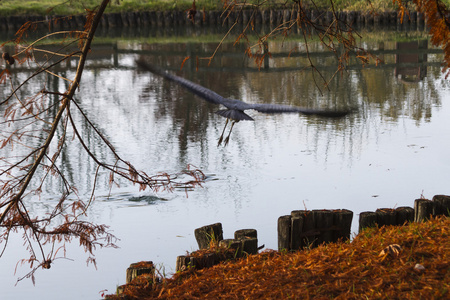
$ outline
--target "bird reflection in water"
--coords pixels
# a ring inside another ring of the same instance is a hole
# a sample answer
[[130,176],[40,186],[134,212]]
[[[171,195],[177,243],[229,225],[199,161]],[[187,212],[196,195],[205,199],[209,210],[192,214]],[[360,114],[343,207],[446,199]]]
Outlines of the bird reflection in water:
[[[250,104],[236,99],[232,99],[223,97],[211,90],[185,79],[169,73],[153,66],[141,59],[136,61],[137,65],[141,68],[163,77],[180,85],[196,95],[211,103],[223,105],[227,109],[218,110],[216,113],[221,116],[225,117],[227,120],[218,142],[218,147],[224,142],[225,147],[228,143],[234,124],[242,120],[248,120],[253,121],[255,120],[243,111],[250,109],[269,114],[284,113],[301,113],[307,115],[315,115],[330,118],[337,118],[345,116],[351,112],[351,110],[330,110],[305,108],[287,105],[273,104]],[[229,121],[231,121],[231,126],[228,134],[224,140],[225,131]]]

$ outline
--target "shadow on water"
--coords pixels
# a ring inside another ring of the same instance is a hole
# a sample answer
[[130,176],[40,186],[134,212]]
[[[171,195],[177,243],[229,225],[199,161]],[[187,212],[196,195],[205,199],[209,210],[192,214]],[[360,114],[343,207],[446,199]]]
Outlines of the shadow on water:
[[145,195],[147,196],[142,196],[132,197],[127,199],[128,201],[137,203],[142,204],[147,204],[152,205],[150,204],[155,204],[159,201],[167,201],[167,199],[162,198],[154,196],[155,195]]

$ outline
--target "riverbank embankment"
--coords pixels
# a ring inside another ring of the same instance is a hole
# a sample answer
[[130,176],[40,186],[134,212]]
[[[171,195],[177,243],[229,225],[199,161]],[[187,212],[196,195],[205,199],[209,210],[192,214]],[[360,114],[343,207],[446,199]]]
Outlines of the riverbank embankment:
[[[115,13],[104,14],[101,21],[100,27],[105,28],[132,27],[146,26],[155,27],[190,26],[232,26],[235,22],[242,25],[251,22],[255,25],[268,25],[273,26],[294,21],[297,17],[298,11],[290,9],[269,9],[265,10],[253,10],[231,11],[225,14],[221,11],[197,11],[191,20],[185,11],[142,11]],[[393,27],[393,26],[422,29],[425,27],[425,19],[423,14],[413,11],[400,17],[397,11],[388,11],[374,14],[370,13],[353,11],[342,11],[337,13],[338,19],[355,27],[386,26]],[[77,29],[82,29],[86,21],[86,15],[60,16],[19,16],[0,16],[0,30],[16,30],[29,21],[34,22],[38,28],[53,28],[58,30]],[[330,24],[335,20],[332,12],[328,11],[309,10],[304,12],[309,20],[314,20],[323,25]]]

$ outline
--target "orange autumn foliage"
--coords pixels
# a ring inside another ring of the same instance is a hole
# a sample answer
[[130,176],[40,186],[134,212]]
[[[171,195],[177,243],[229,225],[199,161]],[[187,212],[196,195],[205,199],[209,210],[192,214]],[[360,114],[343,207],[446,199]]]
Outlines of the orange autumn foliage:
[[[424,223],[412,223],[406,226],[395,226],[367,229],[350,243],[333,243],[309,250],[305,250],[292,253],[269,251],[237,260],[223,263],[207,269],[179,272],[169,279],[161,278],[152,284],[148,284],[149,280],[137,277],[124,291],[123,296],[107,296],[108,299],[165,299],[448,299],[450,295],[450,218],[440,217]],[[393,244],[397,245],[400,250],[395,255],[383,254],[382,250]]]
[[[424,14],[426,19],[426,23],[429,29],[430,38],[433,45],[440,47],[444,50],[444,67],[442,71],[446,74],[446,79],[450,74],[450,22],[449,18],[450,12],[444,3],[439,0],[413,0],[417,11]],[[405,0],[393,0],[398,3],[401,16],[407,12],[406,4]]]

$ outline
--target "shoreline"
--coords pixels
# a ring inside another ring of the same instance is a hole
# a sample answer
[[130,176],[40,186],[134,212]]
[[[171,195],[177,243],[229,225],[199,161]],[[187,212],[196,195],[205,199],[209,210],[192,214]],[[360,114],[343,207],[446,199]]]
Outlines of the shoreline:
[[236,259],[228,259],[214,266],[201,269],[188,268],[168,278],[156,274],[152,262],[141,262],[130,266],[136,277],[126,284],[118,287],[116,294],[105,295],[105,299],[191,299],[195,298],[214,299],[257,299],[264,295],[264,299],[307,299],[311,298],[332,299],[337,297],[349,299],[365,298],[390,299],[394,298],[433,299],[444,299],[450,294],[449,283],[449,231],[450,219],[446,215],[423,222],[413,222],[403,226],[385,226],[368,228],[349,242],[323,244],[316,248],[309,248],[294,252],[270,250]]
[[[223,11],[197,11],[192,22],[187,16],[186,11],[146,11],[115,13],[104,14],[99,27],[104,28],[134,27],[139,26],[163,27],[180,26],[180,25],[197,27],[206,26],[231,26],[238,20],[237,24],[243,25],[253,20],[255,25],[267,25],[274,26],[284,22],[292,21],[296,16],[297,12],[292,10],[284,9],[271,9],[269,10],[244,10],[237,13],[232,11],[227,15],[223,15]],[[399,16],[397,11],[390,11],[374,14],[352,11],[343,11],[338,13],[340,20],[357,27],[384,26],[415,26],[418,28],[425,28],[426,24],[424,15],[415,11],[410,11],[409,16],[405,14],[402,20]],[[86,15],[58,16],[37,16],[18,15],[14,16],[0,16],[0,30],[17,30],[24,24],[29,21],[36,22],[38,28],[69,29],[82,29],[86,20]],[[317,20],[320,25],[324,25],[330,24],[333,20],[333,14],[329,11],[308,10],[306,15],[311,19]]]

